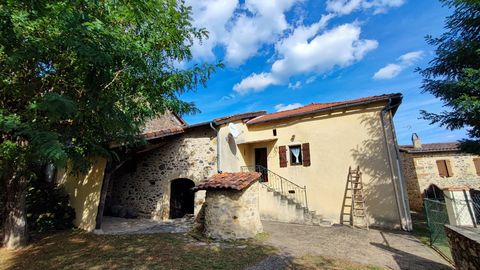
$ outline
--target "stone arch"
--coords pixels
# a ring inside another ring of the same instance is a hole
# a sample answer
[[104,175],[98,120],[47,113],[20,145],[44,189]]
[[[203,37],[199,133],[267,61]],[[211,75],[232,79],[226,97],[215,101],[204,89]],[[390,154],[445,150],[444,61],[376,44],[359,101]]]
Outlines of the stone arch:
[[183,217],[188,214],[194,214],[194,207],[195,195],[192,189],[195,185],[194,181],[187,178],[178,178],[170,181],[170,193],[169,214],[169,218],[173,219]]
[[443,190],[438,187],[438,186],[434,184],[430,184],[424,191],[423,193],[423,197],[426,198],[439,201],[444,201],[444,195]]

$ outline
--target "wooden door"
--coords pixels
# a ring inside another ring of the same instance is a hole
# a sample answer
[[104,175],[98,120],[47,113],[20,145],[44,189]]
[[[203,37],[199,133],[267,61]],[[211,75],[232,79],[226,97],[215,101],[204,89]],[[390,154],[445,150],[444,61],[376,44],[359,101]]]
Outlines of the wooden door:
[[262,174],[262,179],[263,183],[268,181],[268,176],[267,172],[268,167],[267,158],[267,148],[255,148],[255,165],[256,171],[261,172]]

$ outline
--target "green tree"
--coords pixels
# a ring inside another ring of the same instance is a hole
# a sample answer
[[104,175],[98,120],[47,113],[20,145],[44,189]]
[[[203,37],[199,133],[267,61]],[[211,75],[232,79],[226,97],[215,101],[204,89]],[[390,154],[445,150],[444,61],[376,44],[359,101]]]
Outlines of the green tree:
[[213,71],[222,64],[197,64],[184,69],[178,68],[178,63],[189,61],[192,57],[190,49],[193,41],[207,38],[207,31],[191,26],[191,10],[183,1],[167,0],[131,1],[121,0],[4,0],[0,2],[0,176],[5,185],[6,196],[3,244],[10,249],[26,244],[27,234],[25,216],[25,190],[28,179],[36,177],[32,165],[45,164],[66,165],[67,159],[76,172],[89,167],[88,157],[99,155],[110,157],[109,143],[127,145],[137,142],[137,136],[146,120],[168,110],[182,114],[195,112],[195,105],[179,100],[179,94],[195,89],[200,84],[205,84]]
[[452,130],[456,129],[467,128],[469,139],[462,141],[462,147],[466,152],[480,153],[480,0],[441,0],[444,6],[453,9],[453,14],[446,18],[445,26],[446,32],[435,38],[428,35],[427,42],[431,45],[436,46],[435,56],[427,68],[418,70],[424,79],[422,87],[423,91],[431,93],[444,102],[445,106],[451,109],[438,114],[422,111],[423,118]]

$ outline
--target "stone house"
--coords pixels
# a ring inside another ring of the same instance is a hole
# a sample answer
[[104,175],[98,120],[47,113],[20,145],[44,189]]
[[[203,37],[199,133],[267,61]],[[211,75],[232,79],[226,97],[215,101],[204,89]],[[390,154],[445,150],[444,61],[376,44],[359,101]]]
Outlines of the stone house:
[[402,166],[407,185],[407,190],[411,209],[417,211],[421,211],[423,207],[423,201],[424,197],[443,197],[443,191],[463,189],[468,190],[476,190],[480,189],[480,156],[460,152],[458,146],[458,142],[438,143],[423,144],[418,135],[414,133],[412,136],[412,145],[399,146],[401,156]]
[[147,146],[131,154],[131,158],[111,174],[110,181],[104,183],[106,162],[96,162],[92,168],[98,174],[89,174],[79,181],[64,174],[59,176],[70,194],[78,214],[76,223],[85,229],[90,230],[101,225],[99,217],[113,209],[115,205],[124,205],[141,216],[156,219],[166,219],[199,213],[205,200],[205,191],[192,192],[192,188],[219,172],[229,173],[255,171],[262,173],[262,181],[258,184],[260,218],[285,222],[320,224],[342,223],[345,209],[350,199],[346,195],[349,166],[361,168],[365,194],[366,214],[370,225],[411,230],[411,224],[406,186],[401,171],[393,121],[393,117],[402,99],[402,94],[389,94],[338,102],[314,103],[296,109],[268,114],[264,111],[246,113],[218,118],[207,122],[189,125],[176,115],[168,114],[148,125],[143,135],[148,142]]

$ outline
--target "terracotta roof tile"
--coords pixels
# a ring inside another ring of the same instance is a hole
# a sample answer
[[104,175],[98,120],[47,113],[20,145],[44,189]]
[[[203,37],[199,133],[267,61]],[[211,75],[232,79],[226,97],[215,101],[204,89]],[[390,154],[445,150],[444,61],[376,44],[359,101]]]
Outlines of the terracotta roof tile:
[[413,145],[405,145],[399,146],[399,150],[404,152],[411,153],[421,153],[438,152],[442,152],[459,151],[459,143],[457,142],[448,142],[446,143],[440,143],[422,144],[422,148],[414,148]]
[[257,172],[239,172],[237,173],[222,173],[213,175],[212,177],[205,181],[203,181],[196,185],[195,190],[200,190],[223,189],[237,190],[239,191],[245,189],[256,181],[261,177],[261,174]]
[[182,133],[184,132],[184,129],[181,127],[171,127],[173,128],[168,128],[160,130],[150,132],[146,133],[143,133],[141,136],[147,139],[153,139],[170,136],[171,135]]
[[218,124],[222,124],[238,120],[249,119],[257,117],[266,114],[266,111],[257,111],[255,112],[251,112],[243,113],[227,116],[222,117],[214,119],[213,122],[218,125]]
[[401,100],[402,94],[396,93],[394,94],[388,94],[376,96],[373,96],[362,98],[344,101],[324,103],[314,103],[301,107],[294,109],[277,112],[263,115],[255,118],[248,121],[247,124],[252,124],[274,120],[279,119],[313,113],[336,108],[340,106],[353,106],[361,104],[366,102],[370,103],[380,101],[385,101],[391,98],[397,98]]

